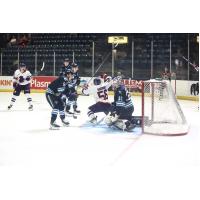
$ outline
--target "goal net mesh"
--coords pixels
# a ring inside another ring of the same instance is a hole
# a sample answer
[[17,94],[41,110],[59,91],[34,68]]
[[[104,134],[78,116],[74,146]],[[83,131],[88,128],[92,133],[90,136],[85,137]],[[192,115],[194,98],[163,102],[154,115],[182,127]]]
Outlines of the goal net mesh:
[[185,117],[177,100],[171,86],[170,82],[165,80],[161,81],[153,80],[148,81],[144,81],[142,87],[142,117],[143,121],[142,128],[144,133],[156,134],[161,135],[182,135],[188,133],[188,125],[186,121]]

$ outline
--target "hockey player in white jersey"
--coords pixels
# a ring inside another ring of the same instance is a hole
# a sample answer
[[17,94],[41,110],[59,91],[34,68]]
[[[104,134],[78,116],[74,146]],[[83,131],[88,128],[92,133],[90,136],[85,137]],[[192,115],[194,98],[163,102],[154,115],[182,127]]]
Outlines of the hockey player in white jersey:
[[14,87],[13,95],[11,99],[10,105],[8,106],[8,110],[12,108],[13,104],[15,103],[18,96],[20,95],[21,91],[23,91],[27,98],[27,102],[29,103],[29,107],[28,108],[29,110],[33,110],[32,99],[30,96],[30,91],[31,75],[30,71],[28,71],[25,64],[24,63],[20,63],[19,67],[20,68],[16,70],[13,77],[13,89]]
[[104,81],[102,78],[97,77],[93,79],[92,84],[88,85],[89,84],[84,85],[82,92],[86,95],[93,94],[95,99],[96,103],[92,105],[88,108],[88,113],[87,113],[91,123],[97,124],[97,116],[94,114],[99,112],[103,112],[107,115],[110,111],[111,107],[111,105],[108,99],[108,90],[112,84],[112,79],[111,77],[107,77]]

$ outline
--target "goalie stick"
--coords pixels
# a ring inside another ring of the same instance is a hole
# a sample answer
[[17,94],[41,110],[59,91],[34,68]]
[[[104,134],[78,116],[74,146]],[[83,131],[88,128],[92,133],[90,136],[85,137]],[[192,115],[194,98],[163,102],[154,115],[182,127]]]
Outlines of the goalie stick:
[[[103,117],[95,123],[92,123],[88,121],[85,122],[80,125],[74,127],[99,127],[97,126],[101,124],[101,122],[103,122],[106,116]],[[105,125],[105,124],[104,123],[104,125]]]

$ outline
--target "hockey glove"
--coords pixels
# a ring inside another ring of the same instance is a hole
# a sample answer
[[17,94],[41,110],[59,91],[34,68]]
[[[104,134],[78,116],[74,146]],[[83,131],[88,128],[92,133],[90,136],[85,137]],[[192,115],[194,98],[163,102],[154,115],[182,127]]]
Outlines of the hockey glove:
[[30,76],[26,77],[26,81],[30,81],[30,77],[28,77]]
[[76,98],[77,100],[78,94],[75,92],[70,94],[70,98],[75,100]]
[[107,77],[106,78],[106,82],[109,82],[113,79],[111,78],[113,77],[109,76]]
[[65,96],[67,95],[62,95],[61,98],[62,101],[65,102],[66,102],[67,97]]
[[18,85],[17,82],[13,82],[13,88],[14,90],[17,86]]
[[83,86],[83,89],[86,90],[87,90],[89,86],[86,82]]

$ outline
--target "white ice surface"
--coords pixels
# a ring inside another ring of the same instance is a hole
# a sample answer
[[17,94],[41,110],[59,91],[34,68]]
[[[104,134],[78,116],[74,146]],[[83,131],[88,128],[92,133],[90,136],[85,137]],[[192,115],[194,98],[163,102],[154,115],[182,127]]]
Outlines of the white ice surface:
[[[189,101],[179,101],[185,115],[190,125],[190,130],[188,134],[184,136],[170,137],[146,135],[140,135],[139,129],[132,133],[125,133],[115,130],[108,129],[103,125],[96,127],[80,127],[87,119],[87,107],[93,103],[93,98],[80,96],[78,100],[80,109],[82,112],[78,119],[68,118],[72,125],[69,127],[62,127],[61,130],[49,131],[49,125],[51,109],[47,103],[44,94],[32,94],[34,106],[34,111],[27,111],[28,105],[24,95],[21,95],[11,111],[7,111],[7,107],[10,101],[12,93],[0,93],[0,200],[13,200],[17,199],[24,200],[40,200],[85,199],[90,200],[103,199],[119,199],[123,200],[132,199],[140,200],[141,199],[168,200],[174,199],[178,200],[187,199],[195,200],[200,199],[200,165],[199,118],[198,103]],[[140,115],[141,106],[139,97],[134,97],[135,113]],[[61,123],[58,117],[58,123]]]

